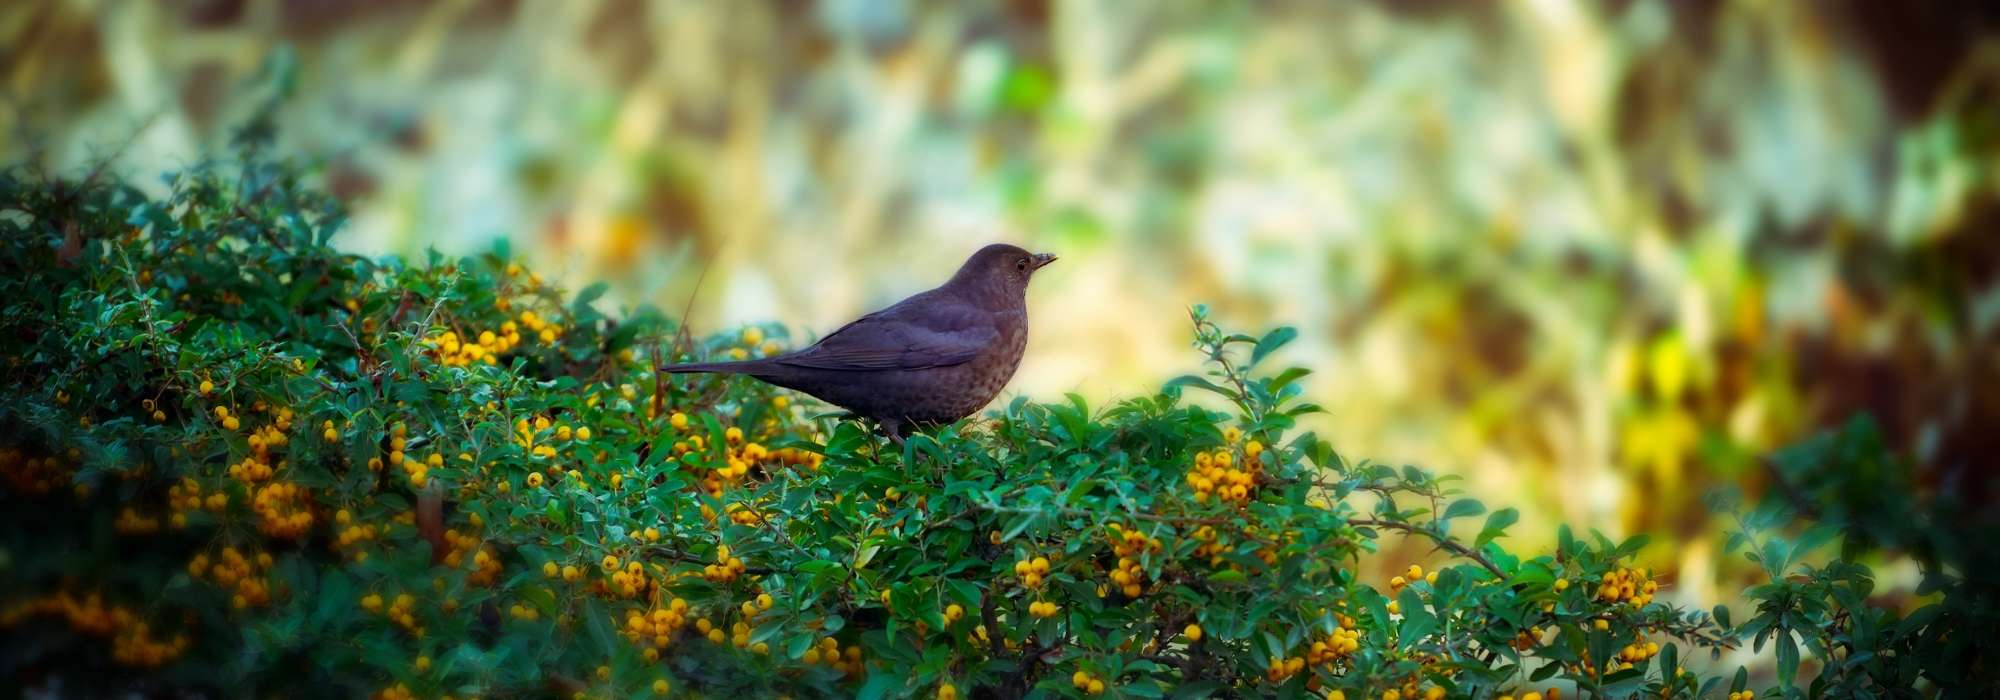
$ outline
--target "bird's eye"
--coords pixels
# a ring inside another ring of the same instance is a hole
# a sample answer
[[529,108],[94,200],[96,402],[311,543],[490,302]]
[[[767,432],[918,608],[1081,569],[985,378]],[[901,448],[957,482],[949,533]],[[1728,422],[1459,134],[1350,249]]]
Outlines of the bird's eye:
[[1025,259],[1018,259],[1016,264],[1017,270],[1024,271],[1028,268],[1029,262]]

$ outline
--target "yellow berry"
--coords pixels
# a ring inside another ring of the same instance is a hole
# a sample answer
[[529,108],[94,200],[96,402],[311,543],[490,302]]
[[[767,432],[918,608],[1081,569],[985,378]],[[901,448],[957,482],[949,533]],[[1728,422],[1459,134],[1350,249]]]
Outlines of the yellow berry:
[[669,689],[669,684],[667,680],[663,679],[658,679],[653,682],[651,688],[652,692],[657,695],[665,695]]
[[1198,641],[1202,638],[1203,632],[1202,628],[1197,624],[1188,624],[1184,630],[1184,635],[1191,641]]

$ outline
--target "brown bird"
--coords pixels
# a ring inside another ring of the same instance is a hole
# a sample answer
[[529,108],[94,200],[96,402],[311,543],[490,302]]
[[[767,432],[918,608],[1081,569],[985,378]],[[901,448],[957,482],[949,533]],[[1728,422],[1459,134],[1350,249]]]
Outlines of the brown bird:
[[1032,254],[1016,246],[994,243],[975,252],[945,284],[854,320],[803,350],[767,358],[734,362],[682,364],[663,368],[665,372],[744,374],[777,386],[797,390],[876,422],[888,437],[900,443],[907,429],[949,423],[973,414],[992,400],[1017,370],[1026,345],[1028,326],[1024,292],[1035,271],[1057,259],[1051,254]]

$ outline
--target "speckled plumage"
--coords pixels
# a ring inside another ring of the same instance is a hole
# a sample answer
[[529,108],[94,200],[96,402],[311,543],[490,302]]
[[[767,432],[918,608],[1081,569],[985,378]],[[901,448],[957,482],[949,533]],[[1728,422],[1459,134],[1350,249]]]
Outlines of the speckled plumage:
[[1026,287],[1036,269],[1054,260],[1054,256],[1033,254],[1012,245],[994,244],[977,251],[947,283],[851,322],[805,349],[774,357],[740,362],[683,364],[664,368],[669,373],[710,372],[745,374],[775,385],[801,391],[879,423],[887,434],[899,440],[907,427],[947,423],[974,414],[997,396],[1019,366],[1027,341]]

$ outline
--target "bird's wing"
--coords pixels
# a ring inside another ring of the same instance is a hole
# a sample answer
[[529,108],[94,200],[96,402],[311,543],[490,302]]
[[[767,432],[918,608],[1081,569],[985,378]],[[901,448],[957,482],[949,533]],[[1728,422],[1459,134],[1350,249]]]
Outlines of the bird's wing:
[[799,352],[775,358],[778,363],[809,368],[835,370],[869,370],[918,369],[957,365],[973,360],[1000,337],[989,313],[962,303],[921,295],[855,320]]

